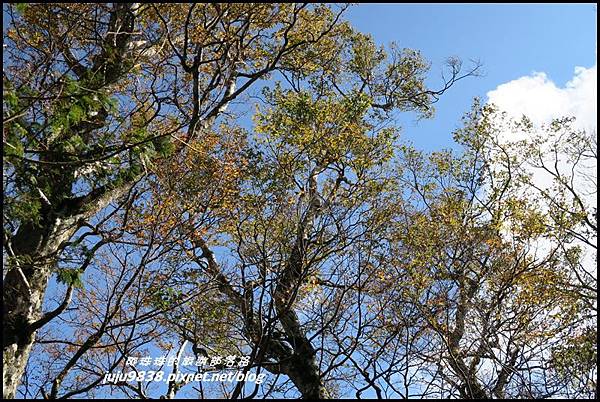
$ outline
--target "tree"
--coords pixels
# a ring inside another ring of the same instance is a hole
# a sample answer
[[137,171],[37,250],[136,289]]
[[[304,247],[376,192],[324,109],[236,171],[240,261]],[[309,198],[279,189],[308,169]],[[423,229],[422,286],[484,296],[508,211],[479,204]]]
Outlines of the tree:
[[[343,306],[353,306],[358,293],[358,308],[364,302],[361,283],[376,275],[370,254],[377,247],[376,236],[384,221],[378,206],[387,183],[386,166],[393,154],[394,128],[380,128],[388,119],[390,109],[415,110],[429,116],[436,92],[426,90],[421,81],[426,65],[415,52],[393,50],[389,66],[384,65],[385,53],[374,48],[367,37],[353,33],[347,53],[338,53],[327,65],[330,71],[317,70],[301,82],[288,77],[289,89],[278,85],[264,93],[268,108],[257,114],[257,136],[244,146],[246,134],[223,124],[215,138],[231,138],[235,146],[215,147],[212,154],[196,147],[198,159],[191,163],[180,161],[180,166],[186,166],[178,177],[163,177],[153,194],[157,200],[175,193],[172,212],[182,228],[175,236],[198,269],[211,279],[229,307],[235,309],[238,319],[225,331],[244,342],[254,364],[275,374],[287,376],[302,396],[324,398],[335,391],[327,388],[326,380],[360,343],[357,338],[331,356],[323,346],[317,350],[313,345],[314,338],[333,346],[347,329],[344,322],[352,315]],[[194,308],[190,306],[188,325],[181,325],[179,316],[172,317],[170,325],[183,343],[200,344],[206,350],[220,350],[219,341],[207,341]],[[334,302],[325,308],[307,300],[316,290]],[[356,259],[346,260],[347,253],[356,253]],[[318,367],[325,358],[330,368]],[[232,392],[237,396],[242,389],[239,384]],[[359,339],[363,331],[361,324],[356,331]],[[459,79],[457,65],[452,79]],[[229,189],[215,194],[213,188]],[[221,249],[218,256],[213,249],[217,246]],[[232,154],[220,150],[239,150]],[[306,322],[301,317],[314,317]]]
[[[406,146],[400,167],[407,199],[406,215],[397,224],[392,277],[407,276],[403,284],[394,289],[396,312],[392,316],[396,322],[407,323],[406,315],[413,316],[415,309],[419,312],[412,325],[420,332],[420,342],[429,345],[419,356],[423,378],[417,389],[432,391],[438,396],[468,398],[512,397],[591,396],[595,391],[593,354],[588,340],[590,320],[596,320],[594,296],[581,291],[595,288],[594,282],[581,283],[584,264],[570,244],[580,231],[589,230],[594,218],[583,206],[587,204],[582,194],[574,202],[563,195],[574,183],[557,177],[559,186],[546,187],[532,179],[531,163],[539,163],[543,148],[540,137],[559,148],[577,150],[563,171],[582,173],[581,167],[589,168],[582,159],[593,155],[580,150],[589,148],[585,134],[572,131],[565,120],[552,122],[553,136],[525,121],[517,124],[488,106],[476,106],[462,129],[456,132],[455,139],[465,147],[463,155],[455,156],[450,152],[436,152],[426,155]],[[579,380],[566,385],[565,374],[568,351],[580,347],[582,361],[570,360]],[[507,135],[507,126],[516,132],[529,130],[517,144],[508,144],[501,138]],[[532,186],[542,193],[539,198],[531,190]],[[557,367],[563,378],[555,378]],[[589,245],[594,239],[583,236]],[[574,196],[581,190],[574,190],[568,193]],[[575,332],[578,342],[571,341]]]
[[257,81],[280,69],[303,75],[303,67],[293,61],[300,54],[313,63],[333,52],[346,26],[338,22],[341,11],[330,7],[287,4],[279,5],[227,5],[50,4],[46,5],[5,6],[11,22],[4,39],[4,182],[6,205],[4,211],[4,245],[7,267],[4,278],[3,389],[5,398],[14,396],[30,352],[36,332],[53,314],[42,317],[42,306],[48,280],[78,229],[110,204],[128,193],[134,183],[147,175],[149,166],[181,149],[191,140],[200,138],[230,103]]

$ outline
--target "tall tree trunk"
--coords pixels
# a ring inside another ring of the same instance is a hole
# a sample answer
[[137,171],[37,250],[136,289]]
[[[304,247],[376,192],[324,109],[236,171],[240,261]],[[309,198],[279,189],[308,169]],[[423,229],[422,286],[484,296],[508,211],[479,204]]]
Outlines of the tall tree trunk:
[[59,246],[63,242],[68,240],[77,230],[76,224],[72,218],[63,220],[57,218],[47,221],[38,226],[32,223],[28,223],[21,226],[10,244],[12,257],[8,262],[8,270],[4,279],[3,302],[3,398],[14,398],[22,376],[24,372],[35,337],[38,322],[42,317],[42,306],[48,282]]
[[293,354],[287,360],[283,366],[283,370],[289,377],[296,386],[302,395],[302,399],[323,399],[327,398],[319,367],[316,360],[316,352],[311,343],[301,329],[296,313],[293,310],[289,309],[283,313],[279,320],[283,323],[287,335],[291,337],[290,342],[293,348]]
[[[4,246],[9,248],[8,253],[11,257],[8,262],[8,270],[4,278],[3,305],[3,398],[14,398],[24,372],[37,330],[42,324],[42,306],[49,278],[63,242],[69,240],[77,230],[79,220],[88,218],[103,209],[112,200],[123,194],[136,179],[131,180],[120,187],[115,188],[106,186],[95,189],[85,196],[72,197],[70,189],[75,180],[75,168],[71,166],[38,178],[38,181],[49,180],[52,193],[45,196],[43,211],[38,225],[33,222],[25,222],[21,224],[16,235]],[[138,8],[131,4],[118,3],[113,6],[108,23],[108,31],[101,51],[89,72],[102,75],[101,88],[110,85],[122,77],[127,44],[134,32],[134,20]],[[71,68],[80,78],[85,72],[85,68],[75,61],[70,59]],[[51,153],[47,156],[52,161],[63,159]],[[53,140],[49,139],[50,146]],[[52,204],[47,197],[53,200]]]
[[106,207],[113,201],[124,196],[142,176],[138,176],[118,187],[107,186],[96,189],[84,196],[70,198],[54,209],[48,209],[43,213],[39,225],[32,222],[22,224],[15,235],[5,247],[10,248],[9,253],[12,257],[7,261],[8,269],[3,282],[3,305],[2,309],[3,323],[3,399],[14,398],[25,369],[37,330],[50,320],[42,316],[42,306],[49,279],[64,244],[79,230],[79,222],[90,218]]
[[321,207],[317,186],[317,179],[320,167],[316,166],[310,174],[308,182],[308,208],[303,219],[299,223],[295,241],[285,269],[280,278],[274,293],[274,303],[278,318],[293,349],[293,354],[285,366],[285,371],[301,393],[303,399],[325,399],[326,395],[321,376],[320,370],[316,360],[316,352],[301,325],[293,306],[297,293],[303,282],[308,268],[305,264],[309,235],[312,228],[313,222]]

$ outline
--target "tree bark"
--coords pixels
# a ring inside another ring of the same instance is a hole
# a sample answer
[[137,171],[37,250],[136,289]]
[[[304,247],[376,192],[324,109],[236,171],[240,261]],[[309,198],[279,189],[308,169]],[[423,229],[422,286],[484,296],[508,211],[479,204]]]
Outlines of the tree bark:
[[9,268],[4,279],[3,302],[2,312],[3,322],[3,398],[8,399],[15,397],[17,388],[24,372],[35,337],[35,323],[42,318],[42,306],[54,259],[61,243],[68,240],[77,230],[77,226],[73,218],[61,219],[55,218],[38,227],[32,223],[22,225],[13,239],[11,245],[13,257],[8,264]]
[[3,304],[2,308],[3,326],[3,399],[14,398],[24,372],[35,337],[42,315],[42,306],[48,282],[64,243],[72,237],[80,227],[80,222],[91,217],[109,205],[112,201],[124,196],[137,181],[139,176],[118,187],[102,187],[94,190],[85,196],[71,198],[63,204],[47,210],[42,215],[39,225],[32,222],[22,224],[15,235],[5,246],[11,256],[7,263],[8,269],[3,281]]
[[296,235],[295,243],[292,248],[288,262],[280,278],[274,294],[274,303],[278,318],[293,349],[293,354],[284,366],[284,371],[294,383],[302,395],[303,399],[322,399],[327,398],[319,367],[316,361],[316,352],[301,325],[293,306],[298,290],[305,279],[307,268],[305,264],[309,235],[315,218],[321,206],[317,186],[317,177],[321,168],[317,165],[310,174],[307,187],[308,207],[304,218],[299,222],[298,231]]

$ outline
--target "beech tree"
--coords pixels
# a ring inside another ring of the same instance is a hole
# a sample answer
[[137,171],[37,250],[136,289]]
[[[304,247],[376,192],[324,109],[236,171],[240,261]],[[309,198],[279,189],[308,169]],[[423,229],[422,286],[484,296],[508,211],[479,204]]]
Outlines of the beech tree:
[[[572,129],[566,120],[556,120],[550,125],[551,135],[543,128],[535,127],[527,120],[515,122],[488,106],[476,107],[454,138],[465,147],[461,156],[448,151],[425,154],[409,147],[404,148],[402,186],[408,193],[408,207],[402,221],[398,222],[391,277],[405,275],[406,280],[393,289],[399,322],[406,323],[405,314],[419,313],[413,322],[428,347],[419,354],[424,381],[417,387],[442,397],[477,398],[536,398],[574,395],[592,397],[595,391],[593,345],[586,340],[596,319],[595,297],[585,292],[595,290],[595,278],[581,273],[592,269],[589,261],[582,261],[580,247],[571,243],[581,237],[595,257],[594,238],[590,236],[595,220],[587,190],[579,186],[574,190],[572,180],[564,180],[562,174],[554,176],[559,186],[541,183],[530,168],[540,166],[541,138],[559,148],[577,151],[562,154],[566,163],[558,170],[590,178],[590,165],[583,159],[595,157],[589,152],[591,137]],[[572,350],[574,333],[584,363],[572,360],[573,368],[567,368],[560,359],[565,348]],[[567,372],[584,380],[568,385],[556,376],[557,368],[563,377]],[[517,131],[523,135],[518,143],[502,140]],[[564,195],[571,187],[575,201]],[[537,196],[531,188],[541,191]]]
[[7,5],[4,10],[11,20],[4,34],[3,111],[4,176],[5,200],[3,241],[7,268],[4,276],[3,313],[3,396],[14,396],[30,352],[37,330],[56,314],[52,312],[43,313],[43,301],[48,281],[77,230],[111,203],[127,194],[134,183],[146,176],[151,165],[171,155],[190,141],[199,139],[231,102],[257,81],[280,69],[299,74],[321,64],[319,60],[337,50],[340,37],[348,28],[338,21],[343,8],[290,4],[248,5],[104,4],[38,4],[34,5]]

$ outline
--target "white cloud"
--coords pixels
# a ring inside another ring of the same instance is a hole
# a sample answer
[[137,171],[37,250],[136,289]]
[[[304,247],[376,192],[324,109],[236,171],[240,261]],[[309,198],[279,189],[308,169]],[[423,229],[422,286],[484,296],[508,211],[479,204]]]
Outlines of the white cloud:
[[495,89],[487,93],[489,102],[494,104],[514,117],[520,117],[524,114],[530,118],[533,123],[539,124],[548,122],[554,118],[572,116],[576,118],[576,127],[590,131],[597,129],[597,65],[590,68],[576,67],[573,78],[562,88],[558,87],[544,72],[537,72],[500,85]]
[[[575,67],[573,77],[563,88],[559,87],[542,72],[537,72],[500,85],[495,89],[487,93],[489,103],[493,103],[501,110],[507,112],[509,116],[519,119],[523,115],[527,116],[537,128],[555,118],[576,117],[573,128],[584,129],[591,135],[597,137],[597,64],[589,68]],[[569,172],[573,175],[571,183],[581,195],[588,211],[597,205],[597,162],[596,158],[590,158],[573,170],[572,161],[565,155],[556,155],[548,149],[546,162],[547,166],[554,166],[568,177]],[[528,165],[534,186],[544,189],[551,189],[554,183],[554,178],[544,170]],[[502,126],[500,139],[507,143],[522,139],[523,132],[517,132],[498,122]],[[584,258],[584,266],[595,273],[595,249],[589,249]],[[595,236],[588,241],[596,242]]]
[[[573,78],[563,88],[559,87],[542,72],[537,72],[500,85],[495,89],[487,93],[489,103],[495,104],[498,108],[514,118],[519,119],[524,115],[528,117],[536,128],[556,118],[575,117],[573,128],[586,130],[588,134],[597,138],[597,64],[589,68],[575,66]],[[593,158],[585,163],[579,161],[573,180],[579,186],[579,190],[587,194],[587,198],[590,206],[596,205],[597,196],[596,175],[597,160]],[[545,163],[549,166],[557,166],[561,172],[565,172],[565,177],[571,170],[572,164],[567,155],[560,154],[556,155],[549,149],[542,149],[543,154],[547,152],[548,157]],[[502,121],[497,121],[500,128],[500,140],[506,143],[524,139],[524,132],[510,127]],[[549,188],[554,184],[554,179],[548,172],[531,167],[530,171],[533,175],[534,184],[542,188]],[[593,186],[587,177],[593,177]],[[587,188],[591,191],[582,191]]]

